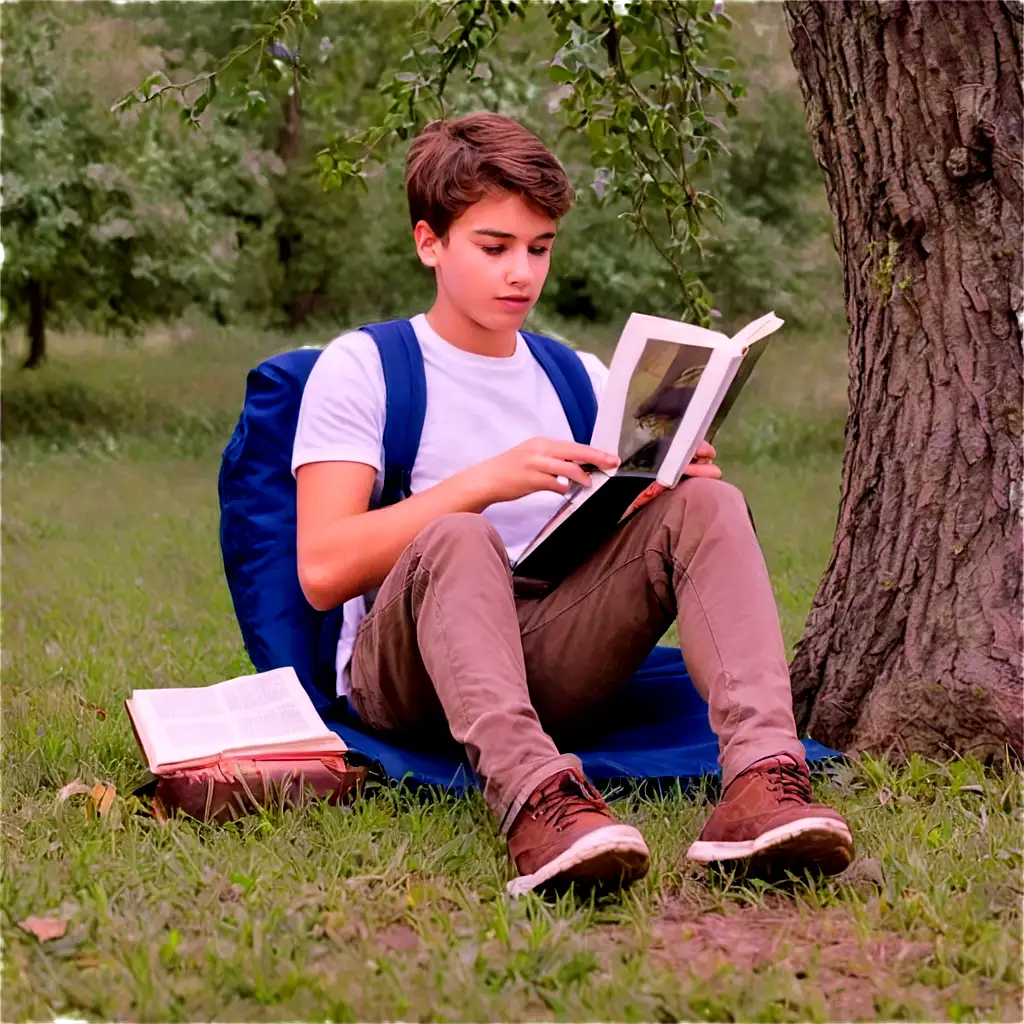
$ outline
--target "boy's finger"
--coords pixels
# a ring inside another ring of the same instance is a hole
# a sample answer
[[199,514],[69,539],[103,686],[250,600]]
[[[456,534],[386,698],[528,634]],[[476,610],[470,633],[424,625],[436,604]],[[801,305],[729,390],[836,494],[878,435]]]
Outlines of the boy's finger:
[[583,465],[591,465],[601,468],[612,468],[618,465],[620,460],[617,455],[586,445],[570,442],[557,442],[550,453],[555,457]]
[[575,462],[551,457],[543,460],[539,466],[542,471],[556,477],[563,477],[580,484],[585,487],[589,486],[591,481],[589,476],[580,465]]
[[686,469],[684,475],[691,477],[700,477],[714,479],[721,479],[722,472],[720,467],[712,464],[704,463],[691,463]]

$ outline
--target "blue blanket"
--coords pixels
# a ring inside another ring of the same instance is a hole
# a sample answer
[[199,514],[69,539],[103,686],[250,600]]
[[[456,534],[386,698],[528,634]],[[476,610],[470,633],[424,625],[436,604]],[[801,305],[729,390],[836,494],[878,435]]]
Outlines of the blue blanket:
[[[594,736],[592,741],[573,750],[580,758],[589,778],[600,783],[616,780],[690,780],[719,773],[717,740],[710,728],[707,705],[694,688],[677,648],[657,647],[624,690],[613,731]],[[476,784],[461,748],[450,739],[417,746],[396,744],[395,737],[367,730],[353,713],[343,711],[327,725],[341,736],[351,750],[374,762],[389,778],[462,791]],[[809,762],[838,756],[836,752],[811,740],[803,741]]]

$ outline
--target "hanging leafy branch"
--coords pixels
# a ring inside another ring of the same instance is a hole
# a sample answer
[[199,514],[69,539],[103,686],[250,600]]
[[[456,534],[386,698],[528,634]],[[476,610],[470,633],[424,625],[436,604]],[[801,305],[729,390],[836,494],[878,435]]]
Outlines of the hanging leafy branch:
[[716,99],[727,117],[737,113],[734,103],[743,89],[729,80],[729,67],[707,67],[714,34],[725,26],[716,5],[695,2],[615,3],[587,4],[569,0],[553,4],[549,14],[561,44],[548,70],[552,78],[567,87],[562,109],[571,128],[588,136],[592,163],[598,168],[594,188],[627,204],[626,219],[648,239],[677,275],[684,317],[706,322],[710,313],[710,296],[696,273],[686,267],[685,256],[692,248],[702,252],[699,239],[707,214],[722,215],[719,201],[696,185],[697,171],[723,149],[724,124],[714,114]]
[[[380,89],[386,103],[382,116],[362,130],[336,138],[316,155],[323,187],[330,190],[354,181],[364,185],[372,162],[385,162],[393,144],[409,139],[427,120],[452,114],[447,97],[457,76],[464,96],[475,79],[485,79],[492,73],[486,56],[513,19],[524,19],[529,8],[541,8],[553,35],[548,74],[558,88],[559,107],[568,129],[586,138],[595,174],[591,187],[600,201],[624,207],[622,215],[655,249],[677,276],[681,317],[707,323],[711,298],[692,265],[709,214],[721,216],[721,204],[697,183],[708,177],[702,171],[724,147],[725,126],[716,114],[732,117],[743,88],[730,78],[731,61],[714,59],[715,42],[730,25],[720,4],[704,0],[634,0],[627,2],[582,2],[578,0],[432,0],[417,8],[409,51]],[[183,98],[183,118],[193,121],[215,96],[217,79],[232,64],[259,50],[252,76],[256,76],[285,31],[317,17],[313,0],[292,0],[248,44],[235,50],[213,71],[176,85],[153,76],[122,102],[122,108],[176,91]],[[205,81],[206,89],[191,106],[185,99],[186,90]]]
[[[713,110],[733,117],[742,87],[730,80],[731,63],[707,67],[715,36],[730,25],[717,3],[676,0],[592,3],[558,0],[543,6],[555,37],[555,53],[548,66],[550,78],[560,87],[561,111],[569,128],[586,136],[596,175],[591,187],[603,202],[623,201],[627,208],[623,216],[649,241],[677,275],[682,317],[707,323],[711,297],[695,272],[687,264],[686,255],[699,248],[706,215],[722,215],[718,200],[695,184],[698,169],[723,149],[724,125]],[[369,161],[386,159],[391,143],[408,138],[431,117],[448,116],[444,90],[457,70],[474,79],[482,56],[513,17],[523,18],[531,1],[508,3],[492,0],[465,0],[453,3],[430,3],[421,8],[417,34],[400,70],[383,87],[390,101],[385,116],[362,132],[336,140],[317,155],[324,187],[333,188],[364,177]]]
[[414,20],[411,48],[402,60],[402,68],[383,84],[380,91],[388,100],[388,108],[381,119],[361,132],[337,139],[317,155],[323,187],[337,188],[353,180],[363,181],[370,161],[384,161],[392,143],[408,139],[432,117],[446,118],[450,112],[445,102],[445,91],[453,71],[462,70],[472,79],[482,55],[513,17],[523,18],[528,2],[506,2],[502,0],[452,0],[448,2],[428,2],[420,7]]
[[[264,25],[258,26],[255,37],[234,49],[211,70],[196,75],[182,82],[172,82],[163,71],[154,72],[112,106],[113,113],[125,113],[133,107],[176,96],[181,103],[180,116],[182,121],[194,127],[199,128],[199,118],[217,95],[219,82],[223,81],[230,68],[251,55],[256,55],[251,72],[243,85],[246,91],[245,104],[250,109],[266,104],[261,92],[253,87],[266,67],[268,57],[280,68],[282,62],[288,65],[289,74],[299,76],[300,66],[298,49],[293,53],[280,41],[291,32],[301,32],[302,26],[318,17],[314,0],[287,0],[282,9]],[[196,97],[196,87],[203,88]]]

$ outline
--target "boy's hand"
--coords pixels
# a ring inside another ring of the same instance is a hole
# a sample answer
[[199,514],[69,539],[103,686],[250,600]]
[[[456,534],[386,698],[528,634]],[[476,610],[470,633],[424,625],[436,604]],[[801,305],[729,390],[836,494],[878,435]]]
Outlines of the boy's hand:
[[[694,477],[701,476],[719,480],[722,475],[720,467],[711,464],[717,453],[713,446],[706,441],[702,441],[696,450],[693,458],[683,475]],[[650,485],[636,498],[623,515],[622,519],[626,518],[634,512],[647,505],[667,489],[663,484],[655,482]]]
[[590,485],[590,475],[581,467],[588,464],[598,470],[609,470],[618,465],[619,460],[616,456],[587,445],[541,437],[536,437],[465,470],[472,476],[487,504],[513,500],[538,491],[546,490],[565,494],[573,482],[585,487]]
[[684,476],[693,477],[704,477],[714,479],[721,479],[722,475],[721,468],[712,463],[718,452],[709,442],[701,441],[696,450],[693,459],[684,472]]

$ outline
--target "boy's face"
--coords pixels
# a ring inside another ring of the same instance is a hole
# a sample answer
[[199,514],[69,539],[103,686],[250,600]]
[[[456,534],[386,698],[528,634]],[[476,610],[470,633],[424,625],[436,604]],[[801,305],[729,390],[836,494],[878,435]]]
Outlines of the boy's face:
[[417,224],[414,233],[420,259],[424,264],[435,268],[439,299],[484,328],[496,331],[518,330],[539,297],[549,271],[550,253],[556,230],[556,222],[528,205],[519,195],[499,192],[474,204],[453,222],[443,243],[423,220]]

